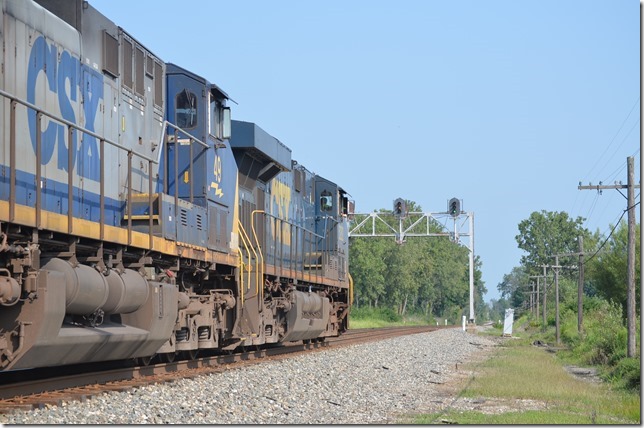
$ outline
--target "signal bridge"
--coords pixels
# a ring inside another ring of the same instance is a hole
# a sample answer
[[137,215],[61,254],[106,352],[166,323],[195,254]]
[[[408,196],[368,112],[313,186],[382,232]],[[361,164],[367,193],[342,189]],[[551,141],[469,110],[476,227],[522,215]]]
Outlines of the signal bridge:
[[[399,198],[393,202],[393,212],[354,213],[350,217],[351,224],[356,224],[349,230],[349,237],[394,237],[397,244],[404,244],[407,237],[448,237],[454,242],[465,246],[469,251],[469,308],[470,312],[469,321],[470,326],[475,323],[474,311],[474,298],[473,294],[474,286],[474,240],[473,223],[474,213],[461,210],[462,201],[454,197],[448,201],[448,210],[444,212],[408,212],[406,200]],[[461,242],[461,237],[470,237],[467,243]],[[453,228],[450,232],[446,224],[450,222]]]

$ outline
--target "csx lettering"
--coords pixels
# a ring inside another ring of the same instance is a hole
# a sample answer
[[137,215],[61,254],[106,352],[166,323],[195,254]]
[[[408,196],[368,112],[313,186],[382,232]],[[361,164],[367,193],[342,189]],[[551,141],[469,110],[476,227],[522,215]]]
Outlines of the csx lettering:
[[[85,121],[84,126],[88,131],[93,131],[99,104],[103,97],[103,75],[84,65],[67,51],[63,50],[58,59],[58,49],[56,45],[48,43],[42,35],[35,40],[30,53],[27,80],[27,101],[35,105],[39,105],[36,100],[37,94],[36,89],[38,78],[44,72],[46,85],[50,92],[56,94],[61,117],[68,121],[78,125],[73,103],[81,102]],[[100,181],[100,163],[97,139],[83,133],[79,140],[78,132],[74,132],[72,140],[66,143],[66,126],[50,120],[48,125],[42,132],[41,165],[49,164],[56,151],[58,169],[69,171],[68,150],[72,150],[72,169],[76,167],[78,175],[91,180]],[[37,113],[29,109],[28,116],[29,131],[33,150],[36,151],[36,127]]]

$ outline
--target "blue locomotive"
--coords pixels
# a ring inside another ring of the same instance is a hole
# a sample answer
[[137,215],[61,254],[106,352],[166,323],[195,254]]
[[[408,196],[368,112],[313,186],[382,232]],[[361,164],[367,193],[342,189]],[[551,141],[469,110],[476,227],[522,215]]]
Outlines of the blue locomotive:
[[170,361],[178,355],[194,359],[198,353],[291,341],[321,341],[347,329],[351,290],[348,268],[348,216],[354,207],[343,188],[313,173],[291,158],[291,150],[254,123],[231,120],[228,95],[216,85],[176,64],[166,63],[84,0],[1,0],[3,18],[0,31],[4,47],[0,81],[0,370],[7,370],[135,358],[147,363],[154,357]]

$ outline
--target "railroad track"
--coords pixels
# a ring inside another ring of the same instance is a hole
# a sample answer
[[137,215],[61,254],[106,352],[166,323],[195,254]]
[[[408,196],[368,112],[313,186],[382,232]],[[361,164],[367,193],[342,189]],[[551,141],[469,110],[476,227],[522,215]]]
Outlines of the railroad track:
[[210,356],[188,360],[142,366],[127,365],[123,362],[102,363],[100,371],[88,365],[65,369],[65,373],[54,375],[42,369],[0,374],[0,413],[7,413],[17,409],[26,410],[61,404],[66,401],[85,400],[108,391],[124,391],[141,386],[216,373],[249,364],[288,357],[309,352],[385,339],[405,335],[434,331],[442,327],[424,326],[414,327],[394,327],[390,328],[349,330],[340,337],[330,338],[323,342],[306,343],[298,342],[291,344],[260,349],[246,349],[241,352],[225,355]]

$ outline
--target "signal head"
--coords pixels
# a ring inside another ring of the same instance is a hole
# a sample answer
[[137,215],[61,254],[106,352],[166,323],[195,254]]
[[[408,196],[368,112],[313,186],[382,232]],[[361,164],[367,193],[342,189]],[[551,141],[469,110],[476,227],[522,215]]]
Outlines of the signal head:
[[457,218],[461,211],[461,204],[459,199],[457,198],[452,198],[448,203],[448,213],[452,216]]
[[401,198],[399,198],[394,201],[393,208],[393,215],[399,218],[402,218],[407,216],[407,209],[405,200]]

